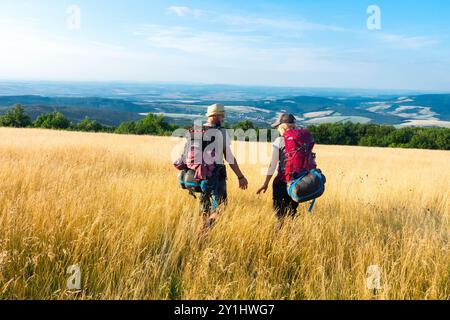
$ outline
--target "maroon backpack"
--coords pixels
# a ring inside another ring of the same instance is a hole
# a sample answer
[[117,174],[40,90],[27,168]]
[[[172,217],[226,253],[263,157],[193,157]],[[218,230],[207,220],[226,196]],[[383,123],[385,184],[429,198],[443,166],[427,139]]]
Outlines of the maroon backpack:
[[317,168],[314,157],[313,150],[315,143],[313,136],[308,129],[298,128],[287,130],[284,135],[285,145],[286,166],[285,169],[285,181],[288,182],[298,178],[301,173],[305,171],[309,171]]
[[213,176],[216,166],[215,150],[206,150],[207,147],[215,141],[214,135],[211,134],[211,127],[194,125],[190,128],[186,135],[187,142],[186,143],[183,154],[174,164],[177,169],[181,171],[179,177],[179,181],[182,188],[190,191],[193,193],[199,193],[206,192],[214,188],[215,178]]

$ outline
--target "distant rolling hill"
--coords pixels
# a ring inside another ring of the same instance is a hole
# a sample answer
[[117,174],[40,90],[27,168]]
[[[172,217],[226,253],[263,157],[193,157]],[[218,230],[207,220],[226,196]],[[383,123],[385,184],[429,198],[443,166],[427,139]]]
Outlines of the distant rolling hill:
[[88,116],[89,118],[97,120],[103,124],[108,125],[117,125],[125,121],[137,120],[143,117],[138,114],[148,110],[131,102],[119,99],[95,98],[82,98],[60,97],[46,97],[29,95],[27,96],[4,96],[0,97],[0,114],[15,104],[22,104],[31,117],[35,118],[40,114],[58,111],[62,113],[71,120],[75,122],[81,121],[84,117]]
[[120,97],[56,97],[32,95],[0,96],[0,114],[15,104],[19,103],[23,105],[31,116],[35,118],[40,114],[59,110],[75,123],[87,116],[107,125],[117,125],[121,122],[140,119],[145,114],[150,112],[164,115],[169,122],[185,125],[191,123],[194,119],[204,117],[208,105],[219,102],[227,106],[228,113],[227,121],[232,123],[244,120],[250,120],[261,126],[265,126],[273,121],[279,112],[287,112],[295,114],[301,124],[307,125],[325,123],[350,122],[386,124],[400,126],[431,126],[450,127],[450,94],[432,94],[401,96],[333,96],[329,97],[309,96],[297,96],[256,99],[215,99],[209,96],[198,99],[199,91],[191,98],[185,95],[181,98],[166,93],[162,95],[153,92],[152,96],[137,94],[129,94],[124,97],[122,92]]

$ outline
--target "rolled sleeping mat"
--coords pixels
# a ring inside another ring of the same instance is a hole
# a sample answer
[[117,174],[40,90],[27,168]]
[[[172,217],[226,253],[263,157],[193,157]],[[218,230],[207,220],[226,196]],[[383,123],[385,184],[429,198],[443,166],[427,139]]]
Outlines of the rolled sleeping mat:
[[295,202],[302,203],[321,197],[325,193],[325,188],[326,178],[320,170],[314,169],[310,171],[303,174],[297,179],[290,182],[287,186],[287,190],[289,195]]
[[188,170],[184,170],[180,171],[180,172],[178,176],[178,179],[180,186],[182,189],[186,189],[185,183],[185,179],[186,171]]
[[202,192],[201,183],[195,177],[195,171],[193,170],[187,170],[184,175],[183,183],[185,188],[186,189],[195,193],[200,193]]

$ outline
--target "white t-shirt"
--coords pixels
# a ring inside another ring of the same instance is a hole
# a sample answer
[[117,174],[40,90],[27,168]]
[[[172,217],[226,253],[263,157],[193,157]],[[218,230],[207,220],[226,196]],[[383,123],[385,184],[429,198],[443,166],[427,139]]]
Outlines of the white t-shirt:
[[273,143],[272,145],[273,147],[278,149],[279,150],[283,148],[284,148],[284,138],[282,137],[278,137]]
[[285,165],[285,155],[284,151],[285,147],[285,142],[283,137],[279,137],[273,142],[272,147],[272,156],[270,166],[267,175],[269,175],[273,176],[278,167],[278,174],[280,175],[284,175]]

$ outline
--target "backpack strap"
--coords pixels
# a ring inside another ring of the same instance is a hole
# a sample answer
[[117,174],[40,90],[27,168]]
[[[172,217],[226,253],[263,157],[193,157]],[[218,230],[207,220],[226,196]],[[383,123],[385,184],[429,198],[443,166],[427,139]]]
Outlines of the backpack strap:
[[312,201],[310,206],[308,212],[311,214],[315,204],[316,200],[317,199],[313,199],[313,201]]
[[212,210],[215,211],[217,210],[218,204],[218,182],[216,182],[216,184],[212,199]]
[[195,199],[197,199],[197,197],[193,191],[191,189],[189,192],[189,195],[193,197]]

